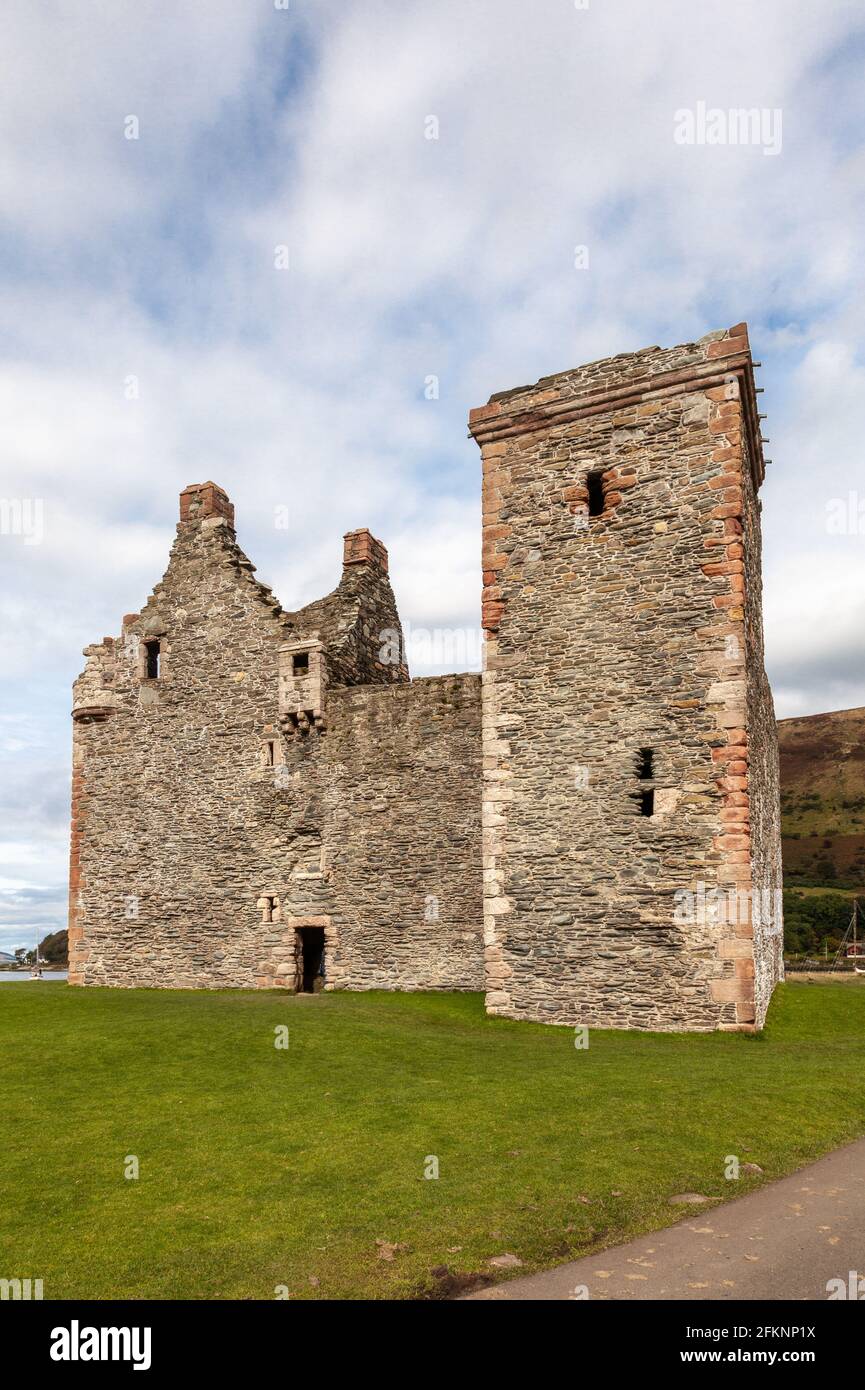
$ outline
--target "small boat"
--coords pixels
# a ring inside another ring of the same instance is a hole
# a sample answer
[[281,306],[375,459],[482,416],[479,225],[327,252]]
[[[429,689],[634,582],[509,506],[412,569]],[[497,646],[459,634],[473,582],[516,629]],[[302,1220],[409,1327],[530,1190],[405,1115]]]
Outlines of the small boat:
[[34,961],[30,971],[30,977],[33,979],[41,979],[43,975],[42,967],[45,962],[39,957],[39,948],[38,931],[34,956]]
[[865,941],[860,941],[858,937],[858,899],[854,898],[853,903],[853,910],[850,922],[835,956],[832,969],[837,970],[841,964],[842,960],[852,963],[854,973],[865,976]]

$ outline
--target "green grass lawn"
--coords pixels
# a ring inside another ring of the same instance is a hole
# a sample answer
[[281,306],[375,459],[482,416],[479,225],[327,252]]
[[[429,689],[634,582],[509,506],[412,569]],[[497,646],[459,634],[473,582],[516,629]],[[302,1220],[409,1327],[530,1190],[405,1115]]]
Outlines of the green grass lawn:
[[[431,1271],[445,1265],[455,1274],[488,1271],[489,1258],[511,1251],[529,1272],[682,1218],[668,1197],[687,1190],[726,1200],[753,1187],[756,1179],[724,1180],[726,1155],[760,1164],[768,1181],[865,1131],[865,990],[828,983],[791,983],[778,990],[763,1037],[592,1032],[588,1050],[575,1050],[572,1030],[487,1018],[479,995],[333,994],[299,998],[266,992],[112,991],[30,982],[0,986],[3,1073],[0,1190],[0,1276],[43,1278],[45,1298],[273,1298],[280,1284],[294,1297],[418,1297],[447,1286]],[[291,1030],[288,1050],[276,1050],[274,1028],[283,1023]],[[127,1154],[141,1162],[138,1181],[123,1178]],[[379,1258],[377,1240],[402,1246],[390,1261]],[[428,1155],[439,1158],[438,1180],[423,1178]]]

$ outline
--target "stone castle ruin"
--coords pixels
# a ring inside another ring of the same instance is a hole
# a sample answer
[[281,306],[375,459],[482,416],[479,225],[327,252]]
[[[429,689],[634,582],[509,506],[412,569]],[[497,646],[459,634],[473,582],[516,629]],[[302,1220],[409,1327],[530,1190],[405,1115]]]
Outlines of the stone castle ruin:
[[742,324],[688,345],[620,355],[496,395],[469,417],[483,466],[484,672],[410,680],[384,546],[363,528],[346,535],[342,575],[333,593],[295,612],[285,611],[237,545],[232,504],[213,482],[186,487],[167,571],[140,613],[124,616],[121,635],[85,649],[87,666],[75,684],[69,936],[71,984],[132,987],[439,990],[486,990],[487,1011],[511,1018],[590,1026],[673,1030],[759,1027],[783,967],[780,913],[774,905],[781,878],[777,741],[763,659],[760,512],[763,461],[747,328]]

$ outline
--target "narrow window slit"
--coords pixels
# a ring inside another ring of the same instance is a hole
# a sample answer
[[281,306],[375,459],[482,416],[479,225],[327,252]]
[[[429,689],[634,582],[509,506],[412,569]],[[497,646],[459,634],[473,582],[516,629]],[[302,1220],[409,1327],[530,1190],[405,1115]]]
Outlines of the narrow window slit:
[[159,678],[160,650],[160,642],[157,640],[150,640],[145,643],[145,654],[146,678],[155,680]]
[[654,815],[654,802],[655,794],[653,789],[640,792],[639,805],[641,815],[650,817]]
[[638,776],[640,780],[649,780],[653,778],[654,774],[654,750],[650,748],[640,748],[638,755]]
[[586,482],[588,493],[588,510],[589,516],[599,516],[603,513],[605,504],[603,484],[603,471],[592,471],[587,474]]

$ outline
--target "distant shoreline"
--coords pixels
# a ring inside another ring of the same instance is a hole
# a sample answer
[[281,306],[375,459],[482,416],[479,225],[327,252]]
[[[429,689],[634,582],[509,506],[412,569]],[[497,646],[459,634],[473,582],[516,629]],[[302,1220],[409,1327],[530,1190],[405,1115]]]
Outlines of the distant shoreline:
[[[25,974],[31,972],[32,966],[28,965],[22,966],[0,963],[0,972],[5,973],[20,973]],[[51,963],[43,963],[42,968],[43,972],[56,972],[68,970],[68,963],[49,962]]]

